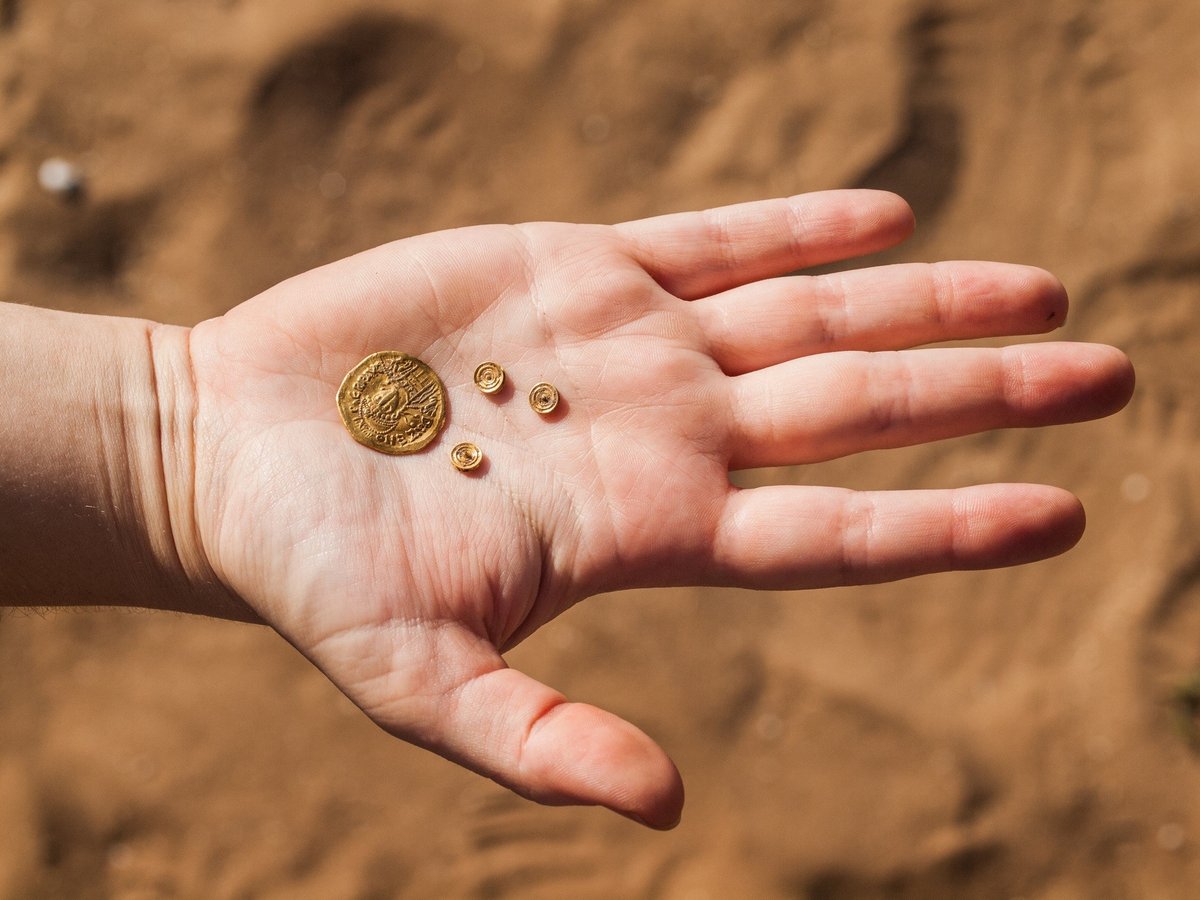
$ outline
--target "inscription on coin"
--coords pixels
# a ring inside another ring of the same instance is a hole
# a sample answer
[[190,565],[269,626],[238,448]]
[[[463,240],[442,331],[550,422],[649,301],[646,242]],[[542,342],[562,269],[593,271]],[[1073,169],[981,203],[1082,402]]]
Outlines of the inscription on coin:
[[543,382],[535,385],[530,391],[529,400],[531,407],[540,414],[546,415],[554,411],[559,402],[559,393],[553,385]]
[[451,460],[454,467],[460,471],[468,472],[475,469],[481,464],[483,457],[482,451],[475,444],[468,442],[463,442],[454,446],[451,451]]
[[446,399],[444,386],[432,369],[421,360],[398,351],[381,351],[366,357],[347,374],[337,394],[337,404],[343,423],[355,440],[377,451],[394,455],[413,453],[427,446],[444,426],[446,417]]
[[497,392],[504,386],[505,374],[503,368],[496,363],[488,361],[481,364],[474,371],[474,382],[481,391],[486,394],[493,394]]

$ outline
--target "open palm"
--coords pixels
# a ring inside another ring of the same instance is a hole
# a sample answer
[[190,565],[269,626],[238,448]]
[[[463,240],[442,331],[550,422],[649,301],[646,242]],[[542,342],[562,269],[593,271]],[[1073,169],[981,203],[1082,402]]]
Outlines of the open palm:
[[[781,588],[877,581],[943,569],[1008,565],[1059,553],[1079,538],[1083,515],[1071,494],[1035,485],[995,485],[949,491],[868,494],[814,487],[732,488],[730,469],[808,462],[1004,426],[1048,424],[1105,415],[1123,405],[1133,384],[1128,362],[1111,347],[1047,343],[996,349],[904,349],[931,341],[1047,331],[1065,319],[1066,299],[1056,280],[1037,269],[981,263],[895,266],[829,276],[768,278],[884,248],[908,235],[910,210],[893,195],[859,191],[818,194],[607,227],[552,224],[461,229],[397,242],[294,278],[192,331],[189,348],[197,398],[195,507],[205,553],[223,582],[315,663],[380,725],[546,803],[599,803],[660,828],[677,821],[683,793],[674,765],[646,735],[605,711],[575,703],[507,666],[499,654],[590,593],[633,586],[702,583]],[[342,378],[363,356],[390,348],[422,358],[447,386],[449,424],[428,449],[404,458],[377,454],[350,439],[333,401]],[[472,372],[485,359],[502,364],[511,387],[487,397],[473,385]],[[557,385],[563,402],[549,418],[533,412],[524,395],[539,380]],[[462,439],[478,444],[487,462],[472,475],[452,469],[447,451]]]

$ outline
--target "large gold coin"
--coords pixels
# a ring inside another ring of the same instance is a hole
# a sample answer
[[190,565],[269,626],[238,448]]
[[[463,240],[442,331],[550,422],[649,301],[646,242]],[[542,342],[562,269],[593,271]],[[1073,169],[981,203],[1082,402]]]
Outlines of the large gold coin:
[[446,418],[446,398],[443,384],[431,368],[421,360],[398,351],[381,351],[366,357],[347,374],[337,394],[337,404],[343,423],[355,440],[379,452],[395,455],[413,453],[427,446],[444,426]]

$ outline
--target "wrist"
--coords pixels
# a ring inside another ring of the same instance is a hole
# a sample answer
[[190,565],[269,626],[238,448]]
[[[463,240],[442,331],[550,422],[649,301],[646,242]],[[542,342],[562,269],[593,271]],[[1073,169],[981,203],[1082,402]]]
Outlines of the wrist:
[[190,379],[186,370],[186,329],[166,330],[142,320],[80,315],[0,303],[0,393],[5,399],[0,405],[0,606],[123,605],[184,611],[253,620],[257,618],[214,578],[196,534],[191,464]]
[[131,483],[145,485],[154,495],[143,500],[145,507],[157,509],[156,521],[147,531],[147,539],[159,570],[163,572],[179,601],[174,609],[242,621],[262,622],[256,612],[223,583],[210,562],[199,526],[196,483],[198,397],[191,363],[190,342],[191,329],[146,322],[149,363],[151,407],[144,421],[155,424],[147,442],[151,459],[146,476],[132,472]]

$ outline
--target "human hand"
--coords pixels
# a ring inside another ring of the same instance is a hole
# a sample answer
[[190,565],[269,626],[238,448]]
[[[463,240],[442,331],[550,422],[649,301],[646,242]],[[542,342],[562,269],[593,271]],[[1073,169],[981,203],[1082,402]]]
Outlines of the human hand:
[[[1057,280],[1038,269],[985,263],[894,266],[816,277],[768,277],[882,249],[903,240],[913,227],[910,209],[892,194],[846,190],[659,218],[612,227],[556,224],[467,228],[399,241],[299,276],[192,330],[187,344],[195,398],[194,509],[203,553],[222,582],[290,641],[388,732],[444,755],[540,802],[601,804],[659,828],[677,822],[683,799],[680,778],[666,754],[640,730],[595,707],[576,703],[504,664],[501,654],[573,604],[594,593],[637,586],[704,583],[789,589],[881,581],[939,570],[1010,565],[1054,555],[1073,545],[1084,528],[1080,504],[1066,491],[1034,485],[992,485],[940,491],[862,493],[812,486],[731,487],[729,470],[810,462],[1007,426],[1045,425],[1104,416],[1125,405],[1133,375],[1124,354],[1105,346],[1045,343],[996,349],[905,349],[928,342],[1047,331],[1063,323],[1067,300]],[[447,386],[449,424],[426,451],[402,458],[377,454],[350,439],[333,402],[342,378],[361,358],[383,348],[401,350],[428,362]],[[514,389],[498,399],[478,392],[471,373],[485,359],[502,364]],[[486,469],[468,476],[451,468],[447,449],[459,440],[475,441],[487,456]],[[529,409],[524,393],[539,380],[557,385],[562,410],[546,420]]]

